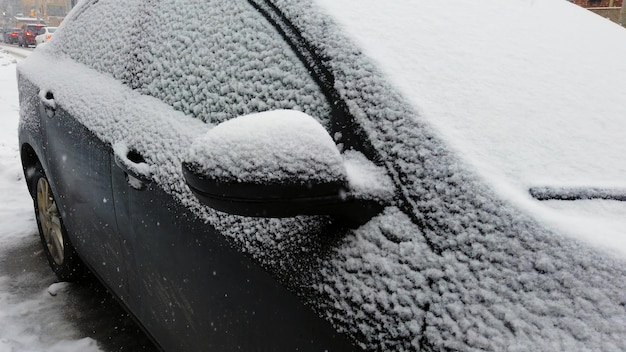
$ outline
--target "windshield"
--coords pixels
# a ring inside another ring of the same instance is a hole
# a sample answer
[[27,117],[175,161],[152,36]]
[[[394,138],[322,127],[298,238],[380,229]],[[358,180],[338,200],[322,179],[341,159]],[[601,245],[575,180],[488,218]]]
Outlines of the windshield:
[[[625,189],[626,161],[623,156],[626,152],[626,110],[620,78],[626,74],[626,62],[620,61],[600,67],[596,64],[598,55],[605,57],[625,57],[626,49],[596,38],[626,38],[622,28],[593,16],[566,2],[515,2],[497,3],[455,2],[455,6],[443,7],[423,2],[409,6],[381,6],[374,0],[362,2],[353,9],[347,1],[316,0],[334,16],[419,113],[418,121],[428,123],[501,197],[511,200],[537,217],[588,239],[597,237],[599,231],[608,236],[605,245],[612,248],[616,239],[622,238],[625,203],[593,200],[567,203],[539,202],[531,198],[529,190],[547,187],[562,193],[574,189],[591,195],[587,190],[608,189],[618,193]],[[545,13],[562,13],[575,19],[570,25],[554,26],[553,20]],[[485,19],[489,17],[489,25],[476,26]],[[523,21],[516,17],[521,11],[525,16]],[[596,31],[591,36],[590,26]]]

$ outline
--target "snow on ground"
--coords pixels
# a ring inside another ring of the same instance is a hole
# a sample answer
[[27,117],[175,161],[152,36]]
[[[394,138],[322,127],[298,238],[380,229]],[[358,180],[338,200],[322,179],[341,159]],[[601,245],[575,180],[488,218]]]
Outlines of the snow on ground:
[[92,338],[80,336],[79,332],[65,314],[68,303],[68,297],[58,284],[54,285],[56,278],[47,267],[38,242],[36,225],[31,201],[23,178],[17,145],[17,132],[19,112],[16,77],[16,59],[0,48],[0,323],[0,352],[37,352],[41,351],[62,352],[83,352],[102,351]]
[[5,53],[0,52],[0,122],[1,126],[0,131],[0,181],[0,195],[2,195],[2,202],[0,202],[0,218],[7,221],[3,221],[0,230],[0,242],[3,248],[7,246],[6,241],[12,242],[25,236],[32,235],[34,227],[32,208],[26,188],[22,178],[22,174],[17,147],[17,132],[19,107],[18,103],[15,70],[16,59]]

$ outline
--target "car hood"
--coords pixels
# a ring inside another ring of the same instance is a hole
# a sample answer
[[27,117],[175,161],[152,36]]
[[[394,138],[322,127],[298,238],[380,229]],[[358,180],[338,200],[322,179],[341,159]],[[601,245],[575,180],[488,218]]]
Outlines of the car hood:
[[[315,0],[334,17],[419,113],[419,118],[434,127],[438,135],[499,195],[554,230],[576,237],[626,257],[626,202],[616,200],[626,195],[626,120],[626,106],[623,102],[623,81],[626,76],[626,61],[617,59],[626,56],[626,48],[616,44],[626,40],[626,31],[621,27],[582,8],[563,1],[451,1],[443,5],[426,1],[397,2],[389,6],[380,6],[378,1],[364,1],[355,6],[349,1]],[[529,189],[552,194],[578,194],[580,199],[540,201],[532,197]],[[591,199],[590,193],[599,191],[612,199]]]

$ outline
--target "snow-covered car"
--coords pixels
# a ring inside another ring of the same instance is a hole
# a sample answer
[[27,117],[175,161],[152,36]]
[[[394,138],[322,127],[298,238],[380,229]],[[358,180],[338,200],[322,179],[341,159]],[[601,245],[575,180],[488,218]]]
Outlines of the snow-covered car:
[[52,38],[54,32],[56,31],[57,27],[47,27],[47,26],[41,28],[38,33],[35,37],[35,44],[36,46],[45,42],[46,42]]
[[272,0],[194,1],[84,0],[71,11],[50,41],[18,64],[20,107],[19,141],[25,177],[33,199],[42,242],[51,267],[61,280],[80,280],[86,267],[96,274],[164,351],[296,350],[439,351],[523,351],[626,350],[625,176],[626,106],[623,102],[623,84],[626,74],[625,29],[563,0],[422,1]]

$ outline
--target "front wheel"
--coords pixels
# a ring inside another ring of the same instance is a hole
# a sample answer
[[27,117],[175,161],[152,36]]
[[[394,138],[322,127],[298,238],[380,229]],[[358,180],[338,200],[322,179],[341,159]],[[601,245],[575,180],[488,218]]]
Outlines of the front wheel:
[[65,281],[76,281],[84,277],[84,266],[70,242],[60,213],[49,183],[44,173],[41,168],[38,168],[31,180],[31,186],[35,193],[34,204],[38,228],[45,253],[50,266],[59,279]]

